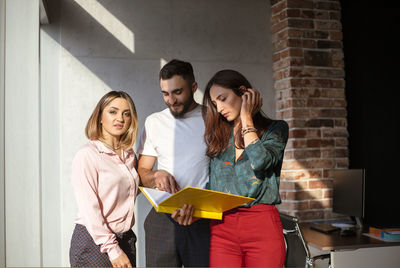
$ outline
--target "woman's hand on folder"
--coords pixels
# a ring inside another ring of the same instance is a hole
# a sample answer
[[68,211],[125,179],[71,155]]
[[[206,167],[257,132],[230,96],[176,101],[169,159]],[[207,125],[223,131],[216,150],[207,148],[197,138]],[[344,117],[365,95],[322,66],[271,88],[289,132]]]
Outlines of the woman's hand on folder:
[[192,205],[186,205],[186,203],[183,207],[176,210],[171,214],[171,217],[177,222],[181,225],[187,226],[198,220],[200,218],[194,217],[193,218],[194,208]]

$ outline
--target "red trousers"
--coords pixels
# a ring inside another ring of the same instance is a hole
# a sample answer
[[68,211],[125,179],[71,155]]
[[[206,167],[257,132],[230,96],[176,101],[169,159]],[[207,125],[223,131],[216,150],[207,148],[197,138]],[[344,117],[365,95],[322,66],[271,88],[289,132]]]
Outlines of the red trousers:
[[249,208],[237,208],[224,213],[223,220],[211,220],[211,227],[210,256],[210,267],[283,267],[285,259],[285,247],[282,226],[278,211],[273,205],[258,204]]

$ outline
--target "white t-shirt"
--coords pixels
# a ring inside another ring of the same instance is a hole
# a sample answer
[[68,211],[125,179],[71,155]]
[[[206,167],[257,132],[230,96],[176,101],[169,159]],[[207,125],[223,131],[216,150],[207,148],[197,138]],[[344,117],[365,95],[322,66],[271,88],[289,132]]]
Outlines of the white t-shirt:
[[206,147],[203,136],[205,128],[201,112],[201,107],[199,104],[195,109],[185,114],[183,118],[175,118],[168,108],[160,112],[154,113],[147,117],[143,131],[141,135],[137,151],[139,154],[157,157],[158,165],[158,169],[165,170],[174,176],[181,189],[187,186],[192,186],[200,188],[204,188],[208,181],[209,167],[209,159],[206,155]]

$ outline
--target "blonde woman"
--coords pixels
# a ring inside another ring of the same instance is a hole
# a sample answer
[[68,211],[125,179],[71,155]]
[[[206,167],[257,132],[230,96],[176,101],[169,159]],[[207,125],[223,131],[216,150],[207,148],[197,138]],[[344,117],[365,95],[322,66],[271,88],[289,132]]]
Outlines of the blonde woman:
[[79,212],[75,222],[75,228],[72,236],[70,250],[70,260],[71,266],[90,267],[134,267],[136,263],[135,245],[136,237],[131,229],[134,224],[134,207],[139,181],[139,177],[136,171],[137,165],[136,155],[132,148],[137,136],[138,121],[135,107],[133,101],[127,93],[120,91],[110,91],[101,98],[88,121],[85,132],[89,142],[79,149],[74,158],[72,166],[72,183],[75,193]]

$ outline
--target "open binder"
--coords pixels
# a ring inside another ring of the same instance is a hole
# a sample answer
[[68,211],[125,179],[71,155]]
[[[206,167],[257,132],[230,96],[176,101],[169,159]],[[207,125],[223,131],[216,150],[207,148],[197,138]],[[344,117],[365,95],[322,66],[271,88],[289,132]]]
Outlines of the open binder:
[[254,198],[245,197],[226,193],[193,187],[189,186],[173,194],[155,189],[143,187],[139,187],[139,188],[153,206],[157,212],[169,213],[173,213],[176,209],[181,208],[184,204],[193,205],[194,209],[193,217],[216,219],[222,219],[223,212],[254,200]]

